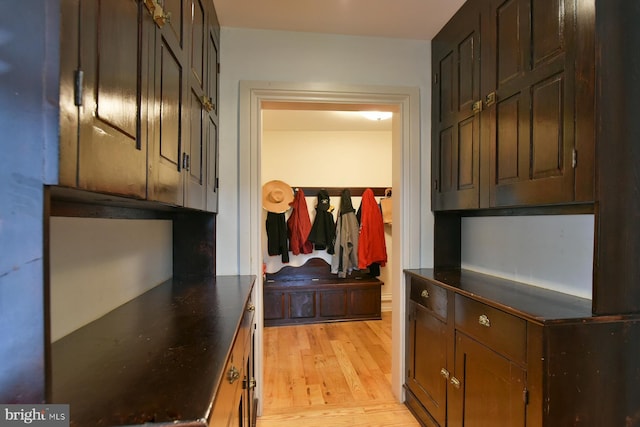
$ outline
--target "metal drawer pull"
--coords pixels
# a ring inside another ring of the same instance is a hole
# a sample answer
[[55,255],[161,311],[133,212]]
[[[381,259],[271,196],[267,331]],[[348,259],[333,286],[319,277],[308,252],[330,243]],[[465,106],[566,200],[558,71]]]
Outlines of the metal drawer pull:
[[455,387],[453,388],[459,389],[461,387],[461,383],[456,377],[452,377],[450,381],[450,383]]
[[240,373],[238,369],[234,366],[232,366],[228,372],[227,377],[228,382],[231,384],[238,380],[240,376]]
[[428,289],[427,291],[426,289],[421,292],[421,297],[427,299],[425,298],[429,298],[430,295],[429,294]]
[[479,324],[486,327],[490,327],[491,325],[491,323],[489,319],[486,315],[482,314],[484,315],[479,316]]
[[487,94],[485,98],[485,105],[488,107],[492,105],[496,102],[497,96],[496,97],[496,92],[492,92],[488,94]]
[[445,379],[449,379],[450,375],[449,371],[444,368],[443,367],[440,371],[440,373]]

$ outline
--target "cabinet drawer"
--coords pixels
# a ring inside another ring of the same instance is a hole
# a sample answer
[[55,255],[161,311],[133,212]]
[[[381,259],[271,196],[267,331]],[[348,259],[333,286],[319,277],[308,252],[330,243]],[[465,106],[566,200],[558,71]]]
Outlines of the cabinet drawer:
[[517,317],[456,293],[455,300],[455,327],[459,330],[489,346],[493,350],[506,356],[515,362],[526,363],[526,320]]
[[255,307],[250,298],[246,305],[234,343],[226,363],[222,376],[219,387],[215,395],[211,413],[209,420],[209,426],[214,427],[226,427],[232,415],[237,413],[238,409],[237,405],[243,389],[242,384],[247,374],[244,368],[250,346],[251,330],[253,323]]
[[446,321],[447,317],[447,291],[443,288],[431,282],[413,277],[411,279],[410,299],[420,305],[431,311]]
[[244,344],[240,335],[237,335],[232,351],[227,361],[221,380],[220,385],[216,393],[208,423],[210,427],[224,427],[228,426],[231,415],[237,411],[236,402],[240,392],[242,392],[241,387],[243,372],[243,352]]
[[240,329],[238,335],[240,340],[244,343],[246,343],[251,335],[251,331],[253,327],[255,310],[255,304],[253,303],[250,297],[245,307],[245,311],[241,322]]

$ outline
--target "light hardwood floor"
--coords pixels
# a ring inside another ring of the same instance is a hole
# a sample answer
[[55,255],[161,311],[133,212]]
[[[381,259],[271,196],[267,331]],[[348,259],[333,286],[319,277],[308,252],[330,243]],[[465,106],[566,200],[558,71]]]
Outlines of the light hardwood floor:
[[404,405],[396,401],[391,391],[391,313],[383,313],[383,320],[342,322],[293,326],[270,327],[264,329],[265,369],[264,376],[263,415],[258,418],[257,427],[377,427],[420,427],[418,423]]

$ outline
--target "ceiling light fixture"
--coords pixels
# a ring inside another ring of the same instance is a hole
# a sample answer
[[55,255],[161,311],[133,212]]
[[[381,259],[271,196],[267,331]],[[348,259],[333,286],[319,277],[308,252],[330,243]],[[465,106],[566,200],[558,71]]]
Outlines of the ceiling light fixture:
[[392,116],[392,112],[370,111],[361,111],[360,114],[366,118],[370,120],[377,121],[385,120],[391,118]]

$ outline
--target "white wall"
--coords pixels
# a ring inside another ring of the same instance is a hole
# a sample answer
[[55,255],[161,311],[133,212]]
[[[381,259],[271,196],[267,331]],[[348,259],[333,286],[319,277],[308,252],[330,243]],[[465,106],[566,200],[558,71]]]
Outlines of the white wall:
[[274,179],[280,179],[294,186],[313,186],[336,187],[344,186],[359,187],[390,187],[392,182],[391,167],[392,154],[391,147],[391,131],[310,131],[306,132],[278,131],[263,131],[262,150],[262,177],[264,182]]
[[124,220],[80,218],[52,217],[50,225],[51,327],[52,342],[100,317],[172,276],[172,221],[158,220]]
[[[221,36],[220,141],[220,211],[218,217],[217,240],[217,266],[219,274],[250,274],[250,261],[248,255],[239,253],[240,241],[249,238],[241,233],[250,221],[248,212],[240,212],[239,207],[241,198],[246,201],[250,196],[250,188],[240,188],[241,179],[238,175],[238,166],[241,158],[248,156],[248,141],[239,141],[238,130],[239,82],[245,80],[312,83],[400,86],[418,87],[420,91],[420,100],[422,111],[421,128],[429,129],[430,57],[430,44],[423,41],[329,35],[229,28],[222,28]],[[425,264],[432,261],[431,245],[426,245],[423,254],[418,254]],[[423,217],[427,225],[433,221],[426,202]],[[421,230],[425,239],[430,240],[431,228],[427,226]],[[421,136],[422,147],[428,147],[428,131]],[[429,152],[422,150],[417,156],[427,156]],[[425,157],[422,164],[429,165],[429,159]],[[426,166],[425,177],[430,173]],[[242,177],[246,183],[249,177]]]
[[590,299],[592,295],[592,276],[594,233],[594,215],[564,215],[562,216],[528,216],[464,218],[462,224],[462,267]]

